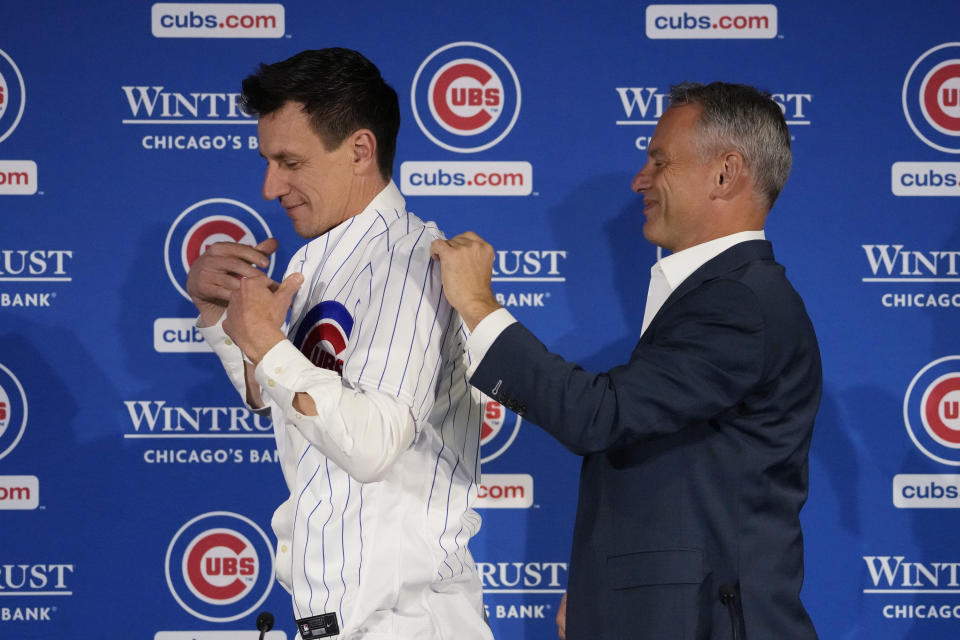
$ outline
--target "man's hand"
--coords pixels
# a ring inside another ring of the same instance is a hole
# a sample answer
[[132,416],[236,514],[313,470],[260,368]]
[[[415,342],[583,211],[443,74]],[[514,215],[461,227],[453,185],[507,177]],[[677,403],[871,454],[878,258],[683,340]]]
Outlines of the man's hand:
[[200,313],[202,326],[209,326],[217,323],[229,303],[233,293],[240,288],[241,277],[252,278],[264,275],[257,267],[265,269],[269,266],[271,256],[279,246],[275,239],[270,238],[254,246],[228,242],[212,243],[194,262],[189,271],[186,288],[188,294]]
[[494,254],[493,247],[473,232],[466,232],[448,240],[437,239],[431,245],[431,256],[440,262],[442,281],[445,295],[448,301],[459,313],[471,331],[487,315],[500,307],[495,298],[490,287]]
[[558,629],[558,635],[561,640],[565,640],[566,614],[567,593],[564,593],[556,615],[556,622]]
[[227,317],[223,325],[224,330],[254,364],[257,364],[272,347],[285,338],[282,327],[294,295],[304,280],[301,273],[291,274],[279,285],[260,272],[255,276],[241,279],[237,289],[231,292]]

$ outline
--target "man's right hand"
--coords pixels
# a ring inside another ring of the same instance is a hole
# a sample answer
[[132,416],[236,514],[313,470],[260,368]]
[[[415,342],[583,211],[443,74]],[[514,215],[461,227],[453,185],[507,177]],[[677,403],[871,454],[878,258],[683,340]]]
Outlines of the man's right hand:
[[558,629],[558,636],[561,640],[565,640],[566,618],[566,614],[567,594],[564,592],[556,617],[556,622]]
[[431,245],[431,256],[440,262],[442,283],[447,301],[458,311],[470,331],[487,315],[501,307],[491,289],[492,270],[495,253],[493,247],[475,233],[469,231],[448,240],[442,239],[435,240]]
[[277,239],[269,238],[254,246],[228,242],[220,242],[212,244],[195,260],[190,269],[187,280],[187,292],[200,314],[200,326],[209,326],[217,323],[224,312],[230,300],[232,293],[240,288],[240,278],[262,275],[261,269],[269,268],[271,254],[275,252],[278,246]]

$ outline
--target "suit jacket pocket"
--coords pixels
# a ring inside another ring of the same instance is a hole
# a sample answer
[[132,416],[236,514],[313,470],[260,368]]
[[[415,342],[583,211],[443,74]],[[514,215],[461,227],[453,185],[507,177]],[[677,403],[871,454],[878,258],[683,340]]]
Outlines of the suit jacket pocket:
[[610,587],[615,590],[643,586],[678,584],[699,584],[703,582],[705,575],[702,552],[697,549],[667,549],[661,550],[644,551],[607,557],[607,575]]
[[629,638],[633,640],[699,640],[708,636],[710,608],[705,586],[706,578],[702,551],[695,549],[668,549],[609,556],[606,565],[609,608],[607,612],[611,638]]

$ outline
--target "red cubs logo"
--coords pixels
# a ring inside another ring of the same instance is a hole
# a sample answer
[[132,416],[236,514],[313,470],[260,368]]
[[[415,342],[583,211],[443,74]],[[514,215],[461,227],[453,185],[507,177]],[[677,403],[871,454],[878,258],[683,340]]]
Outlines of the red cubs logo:
[[506,409],[503,405],[483,395],[482,398],[483,420],[481,427],[481,436],[480,441],[482,453],[481,462],[485,463],[498,457],[510,447],[518,433],[522,419]]
[[11,370],[0,364],[0,460],[15,448],[24,434],[27,422],[27,398],[23,387]]
[[500,114],[503,100],[503,86],[500,79],[488,65],[476,60],[455,60],[445,65],[435,73],[429,87],[431,113],[444,129],[458,135],[472,135],[483,132],[495,123]]
[[960,447],[960,373],[955,373],[942,376],[929,385],[925,391],[921,400],[922,414],[922,422],[926,430],[932,438],[947,447]]
[[501,404],[493,400],[487,400],[484,404],[484,418],[481,429],[481,445],[485,444],[495,437],[505,422],[506,410]]
[[[185,289],[187,276],[194,261],[212,244],[218,242],[235,242],[253,246],[273,235],[261,216],[253,209],[238,201],[222,198],[212,198],[195,203],[182,212],[172,224],[165,241],[165,264],[169,278],[179,292],[189,299]],[[272,274],[275,262],[271,255],[267,276]]]
[[22,74],[12,58],[0,49],[0,142],[7,138],[19,124],[23,115],[25,107],[25,84]]
[[414,78],[411,95],[414,116],[422,132],[435,143],[445,149],[460,153],[472,153],[492,147],[507,135],[518,118],[521,100],[520,84],[513,68],[504,56],[489,46],[472,42],[458,42],[443,46],[431,53],[420,66]]
[[204,218],[196,222],[187,232],[181,248],[181,263],[184,270],[188,272],[194,261],[212,244],[219,242],[234,242],[253,246],[257,244],[256,238],[251,230],[241,221],[228,216],[218,215],[212,215]]
[[948,356],[929,363],[915,375],[908,388],[904,401],[904,419],[908,434],[918,449],[930,458],[944,464],[960,466],[960,356]]
[[925,52],[914,62],[905,79],[902,93],[903,109],[909,125],[913,131],[924,143],[938,150],[950,153],[960,153],[960,43],[955,42],[938,45]]
[[239,533],[228,529],[214,529],[202,533],[191,541],[187,548],[183,562],[183,569],[188,578],[187,585],[198,598],[212,604],[230,604],[242,598],[254,585],[259,568],[258,559],[249,540]]
[[955,136],[960,136],[960,60],[949,60],[938,65],[928,72],[921,85],[921,108],[926,119],[936,129],[948,135]]
[[262,529],[245,517],[229,512],[213,512],[196,517],[183,526],[174,537],[168,549],[166,567],[168,585],[174,597],[183,608],[200,619],[220,622],[234,620],[249,614],[265,600],[273,584],[273,549]]

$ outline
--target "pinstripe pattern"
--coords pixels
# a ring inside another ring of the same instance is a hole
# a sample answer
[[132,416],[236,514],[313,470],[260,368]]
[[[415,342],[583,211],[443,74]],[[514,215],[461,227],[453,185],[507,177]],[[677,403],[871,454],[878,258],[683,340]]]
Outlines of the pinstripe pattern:
[[376,389],[395,396],[410,409],[416,424],[416,440],[379,483],[360,484],[308,443],[294,426],[284,424],[281,412],[273,411],[282,464],[292,494],[273,518],[280,549],[289,547],[289,555],[278,554],[278,562],[291,563],[278,569],[278,577],[289,576],[295,614],[300,618],[334,611],[339,614],[342,634],[366,623],[374,611],[393,608],[399,592],[411,586],[429,591],[435,583],[475,577],[475,569],[466,544],[479,527],[481,518],[469,507],[476,496],[480,462],[479,442],[482,417],[478,397],[466,380],[465,330],[459,316],[450,308],[442,294],[438,268],[429,256],[430,243],[441,235],[436,226],[406,212],[402,198],[392,182],[365,211],[303,247],[292,259],[287,272],[302,271],[306,282],[293,301],[288,335],[296,336],[303,318],[321,301],[336,301],[353,315],[353,326],[346,348],[335,356],[343,361],[342,376],[346,386]]

